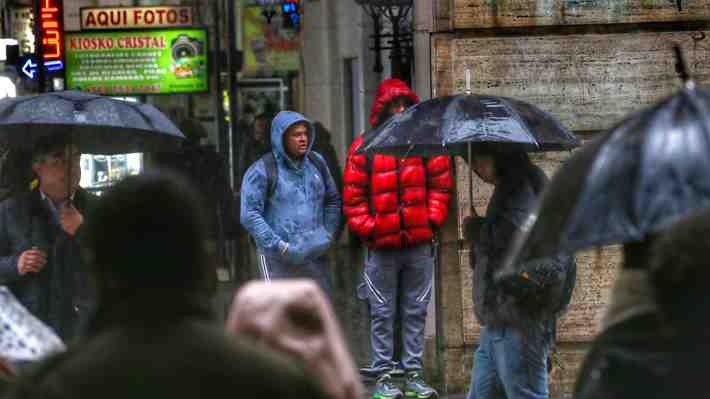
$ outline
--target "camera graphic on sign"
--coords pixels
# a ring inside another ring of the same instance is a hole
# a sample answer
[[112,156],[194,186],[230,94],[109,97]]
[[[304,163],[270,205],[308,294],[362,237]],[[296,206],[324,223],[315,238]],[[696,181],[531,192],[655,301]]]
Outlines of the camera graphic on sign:
[[171,52],[173,60],[172,68],[176,78],[195,78],[205,73],[205,64],[202,57],[204,54],[204,43],[200,40],[189,36],[185,34],[182,34],[171,41]]

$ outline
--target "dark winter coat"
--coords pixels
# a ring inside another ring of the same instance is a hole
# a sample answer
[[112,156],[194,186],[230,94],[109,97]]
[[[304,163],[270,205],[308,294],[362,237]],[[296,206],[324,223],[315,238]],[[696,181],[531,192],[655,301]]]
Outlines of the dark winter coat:
[[485,218],[474,218],[467,227],[469,238],[474,239],[473,290],[474,313],[482,325],[493,327],[514,327],[530,333],[537,332],[547,339],[551,339],[556,318],[569,302],[575,278],[574,260],[572,256],[561,256],[541,259],[531,264],[530,272],[539,275],[545,275],[546,284],[542,286],[508,286],[496,278],[515,235],[527,223],[536,201],[539,189],[546,184],[547,180],[542,170],[531,164],[529,173],[522,172],[500,177],[488,206]]
[[[0,203],[0,284],[7,285],[23,306],[42,321],[54,329],[62,339],[67,340],[75,337],[90,315],[94,299],[89,289],[87,277],[81,265],[81,255],[80,250],[83,234],[83,225],[73,238],[66,234],[37,190],[20,193]],[[33,246],[37,246],[48,254],[47,262],[41,272],[20,275],[17,267],[19,255]],[[88,217],[96,199],[94,196],[80,189],[74,196],[74,205],[84,217]]]
[[128,398],[159,398],[182,399],[233,397],[254,398],[325,398],[314,383],[306,378],[301,370],[288,361],[238,337],[228,337],[223,327],[213,323],[204,307],[196,303],[184,302],[172,295],[162,296],[152,295],[130,299],[125,303],[113,307],[92,325],[91,335],[86,341],[64,353],[47,360],[21,378],[11,390],[9,398],[123,399]]
[[[631,272],[640,277],[619,279],[613,289],[608,326],[595,339],[585,359],[575,387],[575,399],[663,398],[708,397],[706,364],[710,353],[710,324],[707,316],[710,309],[710,297],[708,293],[710,274],[706,260],[710,242],[710,212],[706,211],[690,215],[657,235],[638,243],[624,244],[624,266],[621,277]],[[623,299],[623,303],[616,303],[619,298]]]
[[671,359],[675,343],[664,326],[664,322],[653,298],[653,292],[648,281],[650,254],[650,242],[624,244],[624,266],[611,293],[611,302],[608,307],[603,330],[594,340],[591,348],[584,361],[575,388],[575,399],[592,399],[641,398],[658,397],[660,385],[652,382],[665,381],[671,368]]

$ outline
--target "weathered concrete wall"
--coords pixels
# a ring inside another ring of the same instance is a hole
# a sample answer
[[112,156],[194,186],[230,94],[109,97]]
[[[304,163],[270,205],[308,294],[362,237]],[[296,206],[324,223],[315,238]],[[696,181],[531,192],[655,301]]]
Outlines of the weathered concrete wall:
[[[557,117],[564,124],[586,140],[611,127],[625,116],[673,93],[680,85],[675,69],[672,45],[677,43],[684,49],[693,77],[702,84],[710,82],[709,64],[710,56],[710,0],[682,0],[680,12],[675,2],[626,0],[610,1],[434,0],[432,20],[431,75],[433,96],[463,93],[465,68],[471,67],[473,92],[513,97],[534,103]],[[457,207],[458,225],[445,230],[443,241],[450,247],[447,261],[456,263],[443,265],[440,271],[443,294],[438,307],[440,342],[439,348],[445,388],[450,392],[464,392],[469,381],[473,355],[479,335],[479,326],[473,314],[469,243],[463,242],[460,221],[474,210],[483,215],[493,188],[470,174],[465,161],[458,159],[457,164]],[[578,270],[577,284],[569,310],[560,321],[558,354],[551,380],[551,394],[553,398],[571,397],[577,372],[590,342],[599,331],[601,318],[609,301],[609,293],[622,259],[619,246],[588,250],[577,254]],[[570,154],[566,153],[534,154],[533,160],[551,176]]]
[[454,0],[452,12],[453,16],[453,24],[456,29],[500,27],[594,24],[627,23],[671,21],[710,20],[710,0],[682,0],[679,9],[676,0],[599,0],[593,1],[559,0],[538,1],[530,0]]
[[564,125],[576,131],[589,131],[606,129],[626,115],[667,95],[680,86],[675,70],[672,44],[679,43],[687,55],[692,74],[699,82],[710,79],[710,64],[705,61],[710,54],[706,46],[710,43],[709,32],[705,29],[677,32],[642,32],[587,34],[558,34],[539,36],[440,38],[435,41],[438,55],[435,68],[438,73],[437,95],[463,92],[466,65],[472,69],[472,91],[520,98],[535,104],[559,118]]

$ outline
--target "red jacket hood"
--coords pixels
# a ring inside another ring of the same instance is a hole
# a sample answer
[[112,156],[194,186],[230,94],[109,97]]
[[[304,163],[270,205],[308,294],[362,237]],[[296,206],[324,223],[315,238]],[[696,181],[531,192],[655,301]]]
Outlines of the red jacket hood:
[[377,124],[377,116],[385,107],[389,102],[398,97],[403,96],[407,96],[415,103],[419,103],[420,99],[406,84],[406,83],[398,79],[386,79],[378,87],[376,97],[371,109],[369,120],[372,128]]

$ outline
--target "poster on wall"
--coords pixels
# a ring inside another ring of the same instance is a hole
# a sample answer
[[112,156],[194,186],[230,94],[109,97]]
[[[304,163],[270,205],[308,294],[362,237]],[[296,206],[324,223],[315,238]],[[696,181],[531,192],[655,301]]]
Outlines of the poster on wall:
[[207,53],[207,32],[203,29],[166,29],[160,30],[66,33],[66,89],[74,89],[108,95],[166,94],[206,92],[208,90]]
[[244,65],[242,71],[245,77],[268,76],[279,72],[298,71],[300,64],[300,43],[299,32],[292,29],[284,28],[279,15],[274,16],[269,25],[262,13],[263,9],[259,7],[245,7],[243,13],[243,35]]

